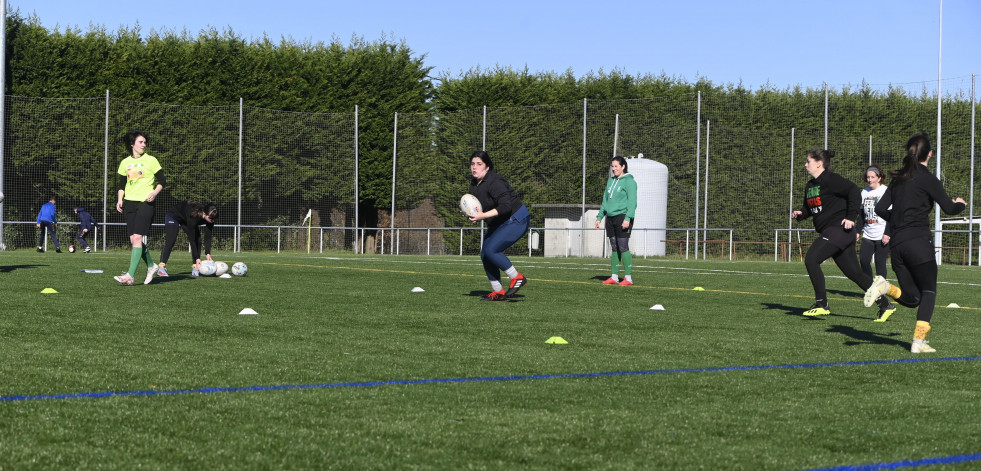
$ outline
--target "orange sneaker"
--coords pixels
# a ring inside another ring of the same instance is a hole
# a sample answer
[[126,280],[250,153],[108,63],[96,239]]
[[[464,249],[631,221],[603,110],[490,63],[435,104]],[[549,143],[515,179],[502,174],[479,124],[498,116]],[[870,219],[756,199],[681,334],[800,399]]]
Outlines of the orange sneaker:
[[516,277],[511,280],[509,288],[505,294],[505,297],[509,298],[513,296],[527,283],[527,279],[519,273]]
[[625,279],[622,281],[621,281],[618,283],[617,284],[621,286],[630,286],[634,284],[630,281]]
[[617,284],[618,284],[618,281],[613,279],[614,278],[610,277],[602,282],[602,284],[612,285]]

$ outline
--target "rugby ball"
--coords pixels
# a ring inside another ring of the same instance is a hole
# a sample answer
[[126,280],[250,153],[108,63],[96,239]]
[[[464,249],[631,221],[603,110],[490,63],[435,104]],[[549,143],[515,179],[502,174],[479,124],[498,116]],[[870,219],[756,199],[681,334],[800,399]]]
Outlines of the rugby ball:
[[246,264],[242,262],[236,262],[231,268],[231,273],[236,276],[244,276],[247,274],[248,268]]
[[481,205],[478,199],[473,195],[468,193],[462,196],[460,202],[460,208],[463,213],[468,216],[473,216],[478,213],[482,211]]
[[216,266],[216,271],[215,275],[220,276],[227,273],[229,269],[229,267],[226,262],[217,261],[219,262],[215,262]]
[[217,269],[217,265],[214,261],[203,260],[198,266],[199,274],[203,276],[211,276],[216,274]]

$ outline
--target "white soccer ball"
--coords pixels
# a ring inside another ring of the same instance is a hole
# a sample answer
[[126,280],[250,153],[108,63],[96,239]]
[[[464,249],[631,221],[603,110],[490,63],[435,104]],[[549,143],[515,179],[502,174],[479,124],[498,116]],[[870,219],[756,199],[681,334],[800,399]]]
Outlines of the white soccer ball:
[[216,270],[215,274],[216,276],[220,276],[228,272],[229,268],[229,267],[226,262],[219,261],[215,262],[216,266]]
[[69,253],[74,253],[75,251],[75,247],[74,245],[70,245],[68,248]]
[[482,211],[481,205],[478,199],[473,195],[468,193],[462,196],[460,202],[460,208],[462,212],[468,216],[472,216]]
[[203,276],[211,276],[216,274],[217,268],[217,264],[212,261],[204,260],[198,265],[199,274]]
[[248,273],[248,268],[246,264],[242,262],[236,262],[231,268],[231,273],[236,276],[244,276]]

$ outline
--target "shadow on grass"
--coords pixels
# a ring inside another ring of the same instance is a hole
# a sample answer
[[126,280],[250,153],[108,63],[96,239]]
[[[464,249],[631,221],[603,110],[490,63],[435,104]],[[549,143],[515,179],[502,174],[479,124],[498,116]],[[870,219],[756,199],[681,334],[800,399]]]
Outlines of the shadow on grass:
[[[464,296],[476,297],[482,299],[486,297],[490,292],[485,290],[473,290],[468,293]],[[518,302],[521,301],[525,296],[519,292],[502,302]],[[501,302],[503,301],[496,301]]]
[[10,265],[0,266],[0,273],[8,273],[18,269],[28,269],[41,267],[50,265],[39,265],[35,264],[33,265]]
[[853,327],[840,325],[832,325],[825,332],[834,333],[840,333],[852,339],[844,342],[845,346],[868,345],[892,345],[899,346],[907,350],[911,347],[911,343],[902,341],[895,338],[903,334],[898,333],[880,334],[873,332],[857,329]]
[[194,279],[199,277],[194,277],[190,275],[176,275],[172,274],[166,277],[160,277],[158,276],[154,278],[151,284],[157,284],[175,282]]
[[865,316],[848,315],[837,312],[832,306],[831,310],[831,314],[820,316],[803,316],[803,313],[810,309],[810,306],[806,307],[794,306],[788,306],[783,304],[773,303],[760,303],[768,310],[772,310],[783,311],[783,315],[794,316],[799,316],[809,320],[822,320],[831,317],[841,317],[859,319],[873,319]]
[[[846,298],[864,298],[864,292],[852,291],[831,290],[829,289],[827,293]],[[858,286],[856,286],[856,290],[859,290]]]

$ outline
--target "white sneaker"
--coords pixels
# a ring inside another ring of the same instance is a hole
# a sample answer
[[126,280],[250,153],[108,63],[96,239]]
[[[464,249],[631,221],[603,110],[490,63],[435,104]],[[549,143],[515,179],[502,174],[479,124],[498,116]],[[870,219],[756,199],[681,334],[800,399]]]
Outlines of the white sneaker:
[[159,268],[157,264],[154,264],[154,265],[148,268],[146,277],[144,281],[144,285],[149,284],[152,280],[154,275],[155,275]]
[[115,280],[123,285],[132,286],[134,283],[133,277],[128,273],[124,273],[114,277]]
[[929,346],[927,341],[924,340],[914,339],[911,346],[911,353],[933,353],[937,350]]
[[865,307],[871,307],[876,301],[880,297],[887,293],[890,283],[881,276],[876,276],[874,279],[872,284],[866,292],[864,296],[864,303]]

